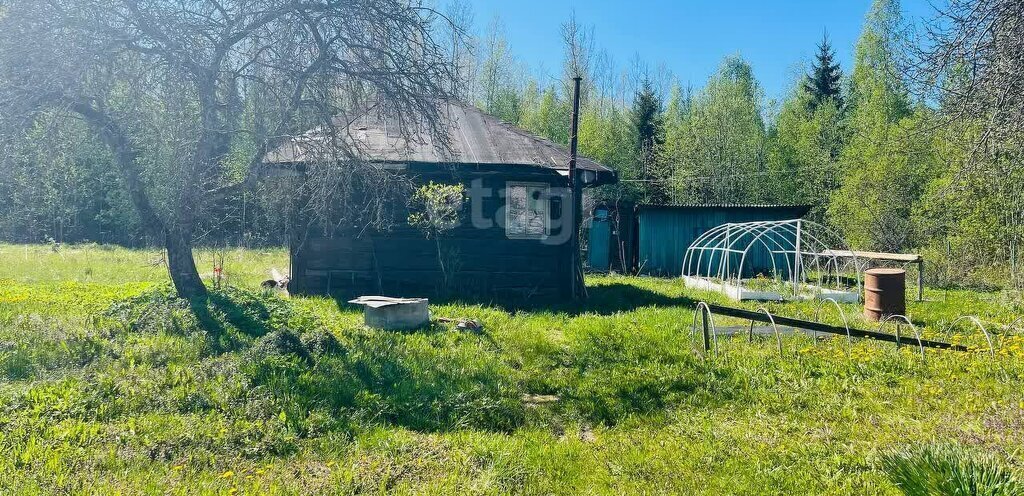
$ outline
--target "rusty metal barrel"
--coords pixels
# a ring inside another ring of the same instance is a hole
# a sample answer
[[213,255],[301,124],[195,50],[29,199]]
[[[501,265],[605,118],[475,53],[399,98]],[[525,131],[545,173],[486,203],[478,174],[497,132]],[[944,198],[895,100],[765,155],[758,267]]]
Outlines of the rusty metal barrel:
[[864,272],[864,288],[865,292],[864,305],[864,317],[872,321],[879,321],[890,315],[905,315],[906,311],[906,273],[904,269],[884,268],[874,268]]

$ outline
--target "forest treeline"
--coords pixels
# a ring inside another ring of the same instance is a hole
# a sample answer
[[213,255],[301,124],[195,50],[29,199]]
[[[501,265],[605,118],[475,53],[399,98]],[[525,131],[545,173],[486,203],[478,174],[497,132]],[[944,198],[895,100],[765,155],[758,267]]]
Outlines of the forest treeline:
[[[481,40],[477,72],[466,78],[469,97],[483,110],[556,142],[567,143],[571,74],[583,76],[580,151],[619,171],[621,182],[594,193],[594,199],[677,204],[734,203],[809,204],[811,217],[836,229],[854,249],[894,252],[922,251],[934,268],[929,278],[942,284],[1021,285],[1018,252],[1024,233],[1024,174],[1020,133],[1013,129],[996,139],[983,139],[985,113],[966,113],[955,96],[967,93],[957,88],[956,66],[926,80],[927,65],[947,33],[914,31],[916,21],[903,19],[898,0],[876,0],[870,8],[854,50],[853,67],[840,68],[827,35],[815,49],[816,55],[795,78],[781,101],[767,101],[750,65],[739,55],[725,57],[718,70],[700,87],[684,86],[666,70],[636,61],[620,72],[595,45],[593,33],[571,21],[563,27],[567,55],[563,78],[544,84],[524,74],[495,22]],[[1019,3],[991,1],[953,2],[943,16],[964,8],[1023,19]],[[1009,53],[1010,70],[1019,75],[1024,64],[1018,51]],[[963,54],[962,63],[993,56],[976,52]]]
[[[929,275],[937,283],[1021,285],[1017,257],[1024,230],[1024,171],[1020,132],[993,133],[985,114],[971,114],[947,96],[958,83],[957,67],[947,67],[943,78],[925,78],[914,66],[925,52],[901,16],[898,0],[875,0],[866,18],[851,67],[839,67],[827,37],[815,49],[816,55],[795,78],[781,101],[766,99],[750,65],[739,55],[725,57],[716,73],[700,86],[684,85],[666,69],[635,60],[623,71],[597,45],[593,31],[571,20],[563,26],[565,68],[554,77],[535,77],[516,56],[496,19],[468,44],[452,43],[455,94],[491,114],[555,142],[568,143],[572,75],[583,77],[580,152],[619,171],[621,183],[591,192],[591,199],[674,204],[733,203],[811,204],[811,217],[838,230],[854,249],[924,253],[934,268]],[[97,241],[135,246],[150,243],[107,152],[82,126],[52,126],[42,117],[17,146],[4,151],[9,157],[0,175],[0,239],[17,242]],[[265,184],[228,197],[199,222],[199,244],[285,244],[288,225],[282,204],[290,193]],[[473,15],[468,7],[457,2],[446,9],[442,29],[457,33],[473,32]]]

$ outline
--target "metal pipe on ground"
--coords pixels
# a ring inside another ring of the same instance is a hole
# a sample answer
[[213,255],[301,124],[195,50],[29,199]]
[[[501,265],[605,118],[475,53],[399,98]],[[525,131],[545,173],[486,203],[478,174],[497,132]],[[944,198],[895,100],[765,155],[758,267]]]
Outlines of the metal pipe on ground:
[[904,344],[929,348],[942,349],[958,351],[968,351],[967,347],[960,345],[914,338],[903,336],[898,337],[894,335],[880,332],[835,326],[827,324],[780,316],[767,317],[764,313],[731,307],[726,307],[718,305],[707,305],[710,312],[714,314],[738,318],[808,330],[855,337],[869,338],[881,341]]

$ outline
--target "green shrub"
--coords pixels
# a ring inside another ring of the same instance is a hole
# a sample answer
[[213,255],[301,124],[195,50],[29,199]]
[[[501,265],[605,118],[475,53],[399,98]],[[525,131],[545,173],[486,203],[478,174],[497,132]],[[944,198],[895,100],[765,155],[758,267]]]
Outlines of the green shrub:
[[312,355],[316,357],[340,353],[344,351],[339,341],[330,331],[321,329],[302,335],[301,338],[303,344]]
[[170,286],[162,286],[144,292],[136,296],[116,301],[109,306],[103,314],[116,326],[125,332],[167,332],[177,334],[184,334],[198,327],[198,323],[189,310],[188,302],[175,296]]
[[1024,494],[1024,487],[1009,470],[1004,467],[991,455],[977,455],[955,445],[926,445],[905,448],[883,455],[881,464],[888,477],[906,496],[932,496],[936,495],[961,496],[1014,496]]
[[300,359],[308,363],[312,361],[312,357],[309,351],[297,334],[287,329],[281,329],[262,336],[246,353],[247,359],[254,362],[258,362],[273,356],[285,357],[290,355]]

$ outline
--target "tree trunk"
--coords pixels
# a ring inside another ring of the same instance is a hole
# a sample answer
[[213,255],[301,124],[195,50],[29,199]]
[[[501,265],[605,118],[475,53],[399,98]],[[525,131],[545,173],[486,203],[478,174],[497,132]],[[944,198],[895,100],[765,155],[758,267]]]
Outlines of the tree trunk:
[[443,296],[447,296],[449,292],[448,274],[444,263],[442,253],[440,241],[440,237],[435,234],[435,242],[438,260],[442,278],[442,284],[441,288]]
[[[165,224],[152,206],[145,188],[138,162],[139,152],[125,134],[115,120],[90,104],[76,101],[71,103],[73,110],[81,115],[97,132],[110,149],[119,167],[130,198],[141,218],[146,230],[154,236],[162,235],[165,244],[169,273],[178,295],[189,299],[206,296],[207,290],[198,273],[192,251],[191,229],[182,228],[181,225],[190,226],[192,209],[195,205],[195,198],[187,195],[183,201],[185,215],[178,219],[178,222],[165,229]],[[185,191],[190,192],[194,190],[194,186],[190,185]]]
[[186,233],[175,230],[168,230],[165,236],[165,246],[167,253],[168,270],[174,286],[179,296],[190,299],[205,296],[208,292],[198,273],[193,255],[191,237]]

